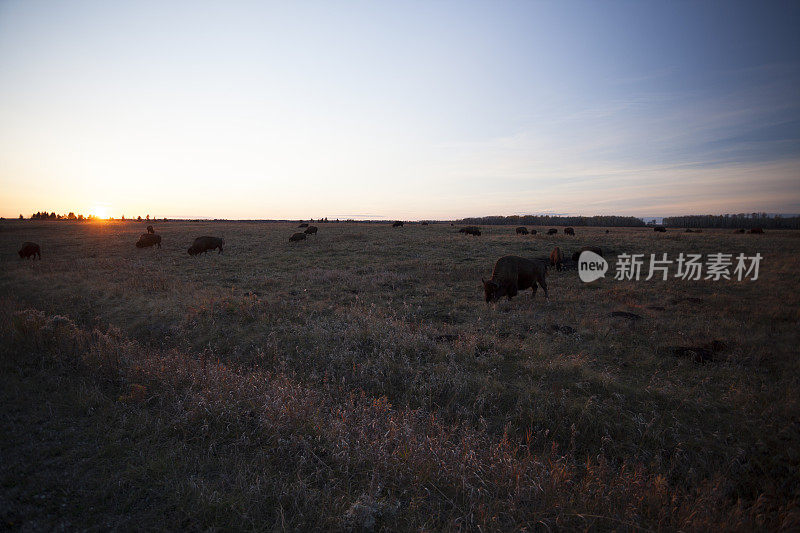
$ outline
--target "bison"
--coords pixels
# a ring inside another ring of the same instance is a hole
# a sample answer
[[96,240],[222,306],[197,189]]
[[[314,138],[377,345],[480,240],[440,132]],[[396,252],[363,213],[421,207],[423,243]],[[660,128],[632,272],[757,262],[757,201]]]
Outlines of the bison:
[[748,233],[753,234],[764,234],[764,230],[760,227],[755,227],[751,229],[750,229]]
[[318,229],[316,226],[310,226],[304,230],[304,233],[308,235],[312,235],[317,233]]
[[525,227],[517,227],[515,231],[517,235],[528,235],[529,233],[528,229]]
[[745,233],[745,229],[741,228],[733,231],[733,233],[739,234],[743,234]]
[[155,234],[154,229],[152,225],[148,225],[146,229],[147,233],[151,234]]
[[654,228],[654,232],[665,232],[667,231],[665,227],[663,226],[655,226]]
[[35,261],[37,255],[41,261],[40,247],[37,243],[29,242],[24,242],[21,249],[18,252],[19,256],[26,259],[32,256]]
[[426,226],[430,224],[426,221],[422,221],[421,224],[422,226]]
[[556,270],[561,271],[563,267],[563,253],[557,245],[552,251],[550,255],[550,265],[556,267]]
[[297,232],[292,235],[289,240],[291,242],[295,242],[303,240],[305,240],[307,236],[307,234],[302,232]]
[[537,230],[533,229],[531,229],[530,232],[531,235],[535,235],[537,234]]
[[536,296],[537,284],[544,290],[545,297],[549,299],[548,291],[545,279],[546,271],[546,266],[543,262],[515,256],[503,256],[496,262],[490,281],[482,280],[486,303],[497,301],[501,297],[506,296],[509,300],[521,290],[532,288],[532,296]]
[[135,245],[138,248],[153,247],[151,246],[157,245],[158,248],[161,248],[161,236],[154,233],[145,233],[141,234],[138,240]]
[[217,249],[220,255],[223,251],[224,240],[222,238],[207,236],[196,237],[191,247],[188,249],[188,253],[193,256],[210,251],[209,250]]
[[403,227],[404,223],[401,221],[395,221],[392,225],[392,227]]
[[570,235],[574,236],[575,235],[574,228],[570,227],[566,227],[564,230],[565,235]]
[[480,236],[481,234],[480,228],[476,226],[466,226],[466,227],[459,229],[459,233],[470,234],[468,235]]
[[572,256],[572,261],[578,261],[580,254],[585,251],[589,251],[593,252],[602,257],[603,253],[601,248],[596,246],[585,246],[578,251],[574,252]]
[[302,223],[297,226],[299,228],[305,228],[309,227],[309,224],[307,223]]
[[547,231],[547,235],[552,235],[557,234],[558,230],[556,228],[552,228]]

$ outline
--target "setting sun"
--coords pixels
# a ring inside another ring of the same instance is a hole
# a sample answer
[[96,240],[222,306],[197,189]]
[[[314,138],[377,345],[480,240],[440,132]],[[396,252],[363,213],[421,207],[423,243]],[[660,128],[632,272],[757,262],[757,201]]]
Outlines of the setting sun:
[[109,210],[107,206],[95,206],[91,211],[91,213],[94,217],[102,219],[107,219],[109,216]]

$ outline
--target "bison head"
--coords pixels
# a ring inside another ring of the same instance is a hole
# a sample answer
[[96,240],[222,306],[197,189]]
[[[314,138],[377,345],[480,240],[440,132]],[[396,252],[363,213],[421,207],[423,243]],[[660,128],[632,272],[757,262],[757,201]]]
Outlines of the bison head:
[[499,284],[492,280],[486,281],[482,279],[484,289],[485,301],[488,303],[496,301],[500,297],[499,292]]
[[199,251],[193,244],[192,246],[188,248],[187,253],[188,251],[188,254],[193,256],[198,254],[199,252]]

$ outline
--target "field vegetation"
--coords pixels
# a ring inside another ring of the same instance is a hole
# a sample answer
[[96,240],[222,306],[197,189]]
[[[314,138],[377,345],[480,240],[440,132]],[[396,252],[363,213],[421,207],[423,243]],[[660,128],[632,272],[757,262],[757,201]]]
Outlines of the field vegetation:
[[[479,238],[457,233],[458,226],[316,223],[320,233],[290,244],[297,223],[154,222],[163,248],[135,249],[144,222],[0,221],[0,494],[0,527],[26,530],[87,529],[382,530],[707,530],[800,529],[800,290],[800,233],[786,229],[744,236],[725,230],[655,233],[649,228],[576,227],[576,235],[516,235],[510,226],[483,226]],[[756,281],[580,281],[574,267],[548,273],[549,301],[528,291],[488,306],[480,285],[500,256],[546,257],[557,244],[567,257],[584,245],[600,245],[612,265],[619,253],[760,253],[764,258]],[[200,234],[224,237],[226,250],[190,257],[186,249]],[[15,252],[25,240],[41,244],[42,261],[21,260]],[[640,317],[611,316],[620,310]]]

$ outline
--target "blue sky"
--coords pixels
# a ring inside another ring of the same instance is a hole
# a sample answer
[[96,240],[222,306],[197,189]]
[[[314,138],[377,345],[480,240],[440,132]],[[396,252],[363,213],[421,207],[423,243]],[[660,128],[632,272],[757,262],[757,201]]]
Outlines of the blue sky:
[[0,9],[0,216],[14,216],[43,209],[137,215],[243,218],[374,217],[399,218],[452,218],[477,215],[539,213],[663,215],[762,211],[800,213],[800,3],[782,2],[68,2],[4,1]]

